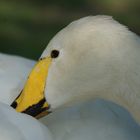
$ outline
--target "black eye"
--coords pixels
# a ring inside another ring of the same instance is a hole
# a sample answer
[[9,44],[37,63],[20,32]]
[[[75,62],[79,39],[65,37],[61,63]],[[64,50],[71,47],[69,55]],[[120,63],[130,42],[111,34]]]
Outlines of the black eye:
[[59,51],[57,50],[52,50],[51,54],[51,58],[57,58],[59,55]]

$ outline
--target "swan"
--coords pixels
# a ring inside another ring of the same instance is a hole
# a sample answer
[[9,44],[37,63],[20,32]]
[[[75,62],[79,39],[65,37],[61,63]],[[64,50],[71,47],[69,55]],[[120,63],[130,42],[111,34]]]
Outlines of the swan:
[[42,140],[46,139],[49,140],[53,137],[54,140],[76,140],[81,139],[93,140],[93,138],[96,140],[101,140],[105,139],[110,140],[133,140],[131,139],[139,140],[140,136],[140,129],[138,125],[134,121],[128,112],[120,107],[110,102],[105,101],[101,100],[92,101],[84,103],[76,104],[71,107],[60,109],[41,119],[39,121],[46,125],[45,127],[36,120],[28,116],[17,113],[8,106],[15,95],[17,96],[20,89],[21,89],[29,71],[35,62],[24,58],[4,54],[0,54],[0,61],[1,65],[0,69],[2,78],[0,82],[0,89],[4,89],[0,96],[0,102],[4,97],[5,99],[4,101],[7,105],[0,103],[0,135],[0,139],[5,140],[11,140],[22,139],[26,140],[31,139],[38,139]]
[[139,59],[140,49],[140,38],[134,33],[130,31],[124,26],[119,23],[108,16],[89,16],[73,22],[65,28],[58,33],[49,43],[47,47],[43,53],[39,61],[36,65],[32,71],[20,96],[14,101],[12,105],[18,112],[22,112],[30,114],[36,116],[41,112],[42,112],[46,109],[52,112],[58,108],[71,105],[75,102],[80,102],[92,99],[100,98],[112,101],[122,106],[128,110],[132,115],[136,121],[140,123],[140,110],[139,112],[140,104],[140,63]]
[[[9,140],[23,139],[25,140],[32,139],[36,139],[45,140],[43,139],[51,140],[53,135],[53,140],[74,140],[83,139],[92,140],[93,138],[97,140],[106,139],[110,140],[113,136],[113,139],[126,140],[132,139],[139,140],[140,136],[140,129],[139,127],[130,116],[128,112],[122,109],[116,105],[109,102],[100,100],[87,102],[85,103],[75,104],[71,107],[62,109],[52,113],[48,116],[41,119],[39,121],[46,125],[45,127],[36,120],[28,116],[17,113],[8,106],[11,102],[14,97],[13,96],[17,96],[19,91],[22,87],[25,80],[28,72],[34,64],[34,61],[19,57],[4,54],[0,54],[1,66],[0,68],[2,79],[0,82],[0,89],[5,89],[0,95],[0,102],[3,98],[7,99],[3,101],[7,104],[0,103],[0,113],[1,111],[0,118],[0,139]],[[8,83],[9,82],[8,86],[4,86]]]
[[[118,85],[118,80],[125,82],[117,78],[119,70],[124,70],[125,66],[119,65],[123,67],[116,67],[120,64],[116,55],[121,56],[119,59],[123,61],[120,48],[120,54],[118,52],[120,47],[122,47],[124,55],[128,57],[125,52],[124,47],[131,45],[135,48],[140,48],[136,47],[139,41],[139,37],[129,31],[124,27],[109,17],[105,16],[97,16],[93,17],[87,17],[74,22],[57,34],[49,44],[47,48],[42,55],[40,60],[31,73],[23,91],[20,96],[16,100],[13,105],[17,110],[28,113],[32,115],[35,112],[40,114],[40,110],[36,111],[38,108],[43,110],[48,109],[52,110],[52,113],[45,122],[48,125],[55,131],[56,135],[60,137],[59,132],[67,134],[67,136],[71,134],[71,137],[66,138],[71,139],[77,134],[81,138],[86,135],[81,135],[84,131],[88,126],[94,130],[92,133],[100,139],[108,138],[113,139],[121,137],[121,139],[139,139],[139,128],[136,123],[134,123],[128,113],[117,109],[110,102],[108,107],[107,103],[93,104],[83,104],[79,106],[71,108],[67,110],[63,110],[63,106],[70,106],[76,102],[80,102],[98,97],[110,100],[123,106],[123,100],[118,103],[118,100],[123,99],[123,95],[119,94],[120,89],[117,89]],[[116,96],[113,101],[109,96],[112,95],[113,91],[116,91],[118,99],[116,102]],[[105,91],[111,91],[106,95],[101,95],[99,93],[105,94]],[[112,131],[107,133],[106,128],[110,128]],[[59,108],[62,108],[61,112],[54,111]],[[101,132],[97,134],[97,130],[100,130],[104,126]],[[71,128],[75,127],[72,135],[71,133]],[[45,96],[48,103],[45,103],[44,96]],[[118,136],[118,131],[120,131],[122,134]],[[79,124],[84,129],[79,129]],[[128,53],[130,57],[134,59],[133,56]],[[63,127],[65,129],[60,129],[59,126]],[[93,63],[96,67],[92,67]],[[127,45],[124,42],[128,41]],[[115,76],[112,72],[115,71]],[[90,64],[84,62],[90,62]],[[30,88],[31,92],[28,92]],[[71,122],[68,122],[69,118]],[[68,128],[65,126],[71,126]],[[91,127],[90,122],[93,126]],[[125,45],[122,45],[123,42]],[[92,79],[92,83],[90,83]],[[33,97],[37,96],[37,98]],[[115,135],[111,134],[115,133]],[[29,101],[31,102],[24,102]]]
[[6,104],[10,105],[19,93],[23,87],[29,72],[35,63],[35,61],[27,59],[22,57],[11,55],[0,53],[0,91],[1,89],[0,96],[0,102],[2,102]]
[[3,140],[52,140],[52,135],[48,128],[32,117],[28,115],[24,114],[18,113],[12,108],[8,105],[1,102],[0,105],[0,139]]

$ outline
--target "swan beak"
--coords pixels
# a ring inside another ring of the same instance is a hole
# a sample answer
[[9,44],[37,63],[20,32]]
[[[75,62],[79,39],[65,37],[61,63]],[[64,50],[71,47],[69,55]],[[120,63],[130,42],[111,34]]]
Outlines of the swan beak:
[[28,114],[34,117],[39,118],[43,116],[48,114],[50,112],[48,111],[50,107],[45,98],[45,91],[46,80],[48,75],[48,71],[51,63],[52,62],[52,58],[51,57],[47,57],[47,58],[40,59],[38,63],[35,66],[31,72],[25,84],[25,86],[23,90],[22,90],[20,94],[11,105],[11,106],[17,110],[17,112],[20,112]]

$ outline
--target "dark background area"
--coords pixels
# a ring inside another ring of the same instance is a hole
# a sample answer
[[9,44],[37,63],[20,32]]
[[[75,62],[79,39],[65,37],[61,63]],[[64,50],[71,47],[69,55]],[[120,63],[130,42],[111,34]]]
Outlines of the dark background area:
[[0,52],[14,54],[34,59],[37,59],[45,48],[49,41],[58,31],[64,27],[69,23],[74,20],[85,16],[92,15],[97,15],[101,14],[106,15],[110,15],[121,23],[129,27],[129,29],[138,34],[140,34],[140,0],[0,0]]

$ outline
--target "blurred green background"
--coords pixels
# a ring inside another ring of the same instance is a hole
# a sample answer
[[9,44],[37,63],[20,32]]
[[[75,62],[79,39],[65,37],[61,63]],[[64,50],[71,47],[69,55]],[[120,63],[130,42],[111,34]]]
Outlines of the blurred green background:
[[51,38],[61,29],[69,23],[74,20],[85,16],[92,15],[103,14],[107,15],[111,15],[117,20],[123,24],[128,25],[129,29],[138,34],[140,34],[140,0],[0,0],[0,52],[15,54],[34,59],[38,59],[41,53],[48,43]]

